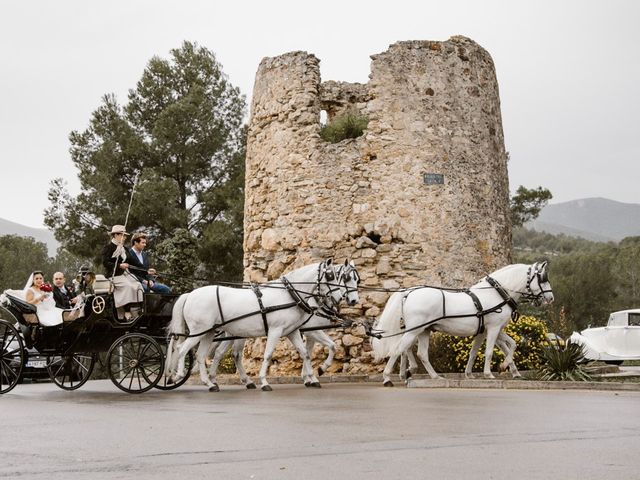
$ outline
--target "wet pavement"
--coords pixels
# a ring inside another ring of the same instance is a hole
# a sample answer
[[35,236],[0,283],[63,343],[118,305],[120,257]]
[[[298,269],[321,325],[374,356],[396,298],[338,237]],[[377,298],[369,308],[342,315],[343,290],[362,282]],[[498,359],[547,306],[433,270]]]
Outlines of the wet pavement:
[[171,392],[154,391],[135,396],[121,392],[108,381],[90,381],[78,391],[64,392],[50,383],[20,385],[0,399],[3,422],[0,438],[0,478],[37,479],[312,479],[383,479],[426,478],[449,479],[543,479],[552,478],[607,479],[638,478],[640,467],[640,392],[533,390],[384,388],[375,384],[325,384],[322,389],[307,389],[300,385],[273,385],[274,392],[248,391],[236,385],[223,386],[220,393],[210,393],[203,387],[189,384]]

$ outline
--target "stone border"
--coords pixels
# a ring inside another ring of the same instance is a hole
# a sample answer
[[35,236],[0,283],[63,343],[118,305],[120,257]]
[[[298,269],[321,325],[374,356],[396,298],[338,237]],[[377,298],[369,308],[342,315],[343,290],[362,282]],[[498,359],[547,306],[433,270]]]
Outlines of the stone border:
[[640,383],[605,381],[607,382],[585,382],[563,381],[544,381],[532,380],[468,379],[460,380],[443,378],[445,379],[422,379],[410,380],[407,386],[409,388],[441,388],[492,389],[533,390],[587,390],[610,391],[635,391],[640,392]]
[[[600,381],[584,382],[525,380],[499,379],[476,379],[454,378],[431,379],[425,375],[416,375],[407,383],[407,388],[448,388],[481,389],[537,390],[585,390],[608,391],[635,391],[640,392],[640,383],[632,382]],[[319,377],[321,384],[338,383],[376,383],[382,386],[382,375],[377,373],[372,375],[330,375]],[[301,378],[297,376],[268,377],[269,384],[302,384]],[[223,385],[241,385],[237,375],[233,374],[218,375],[218,384]],[[390,377],[396,386],[404,386],[404,382],[397,374]],[[201,380],[194,374],[188,383],[199,384]]]

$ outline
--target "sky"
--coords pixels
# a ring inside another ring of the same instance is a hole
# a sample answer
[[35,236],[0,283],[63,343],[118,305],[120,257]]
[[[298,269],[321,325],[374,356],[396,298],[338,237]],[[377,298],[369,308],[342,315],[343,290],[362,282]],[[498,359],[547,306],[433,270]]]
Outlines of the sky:
[[509,174],[512,193],[519,186],[548,188],[554,196],[551,204],[595,196],[628,203],[640,203],[637,181],[640,171],[640,2],[615,0],[599,1],[493,1],[370,0],[366,1],[215,1],[116,0],[102,1],[72,0],[0,0],[0,218],[35,227],[43,227],[43,211],[48,205],[47,194],[52,178],[64,177],[71,193],[77,196],[81,187],[69,154],[69,132],[86,130],[92,112],[100,105],[103,94],[114,93],[122,105],[152,56],[169,57],[169,51],[188,39],[213,51],[229,79],[250,100],[256,71],[261,59],[300,49],[315,54],[321,61],[321,79],[367,83],[370,69],[370,55],[385,51],[392,43],[403,40],[445,40],[455,35],[465,35],[483,46],[493,57],[499,84],[506,149],[510,152]]

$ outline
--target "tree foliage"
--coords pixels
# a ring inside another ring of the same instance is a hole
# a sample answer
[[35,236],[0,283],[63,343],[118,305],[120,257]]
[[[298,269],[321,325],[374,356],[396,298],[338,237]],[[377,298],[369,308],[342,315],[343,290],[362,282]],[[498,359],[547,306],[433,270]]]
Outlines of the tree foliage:
[[152,57],[135,88],[129,91],[127,104],[120,106],[113,94],[104,95],[100,106],[92,113],[87,130],[70,134],[72,160],[78,171],[82,191],[76,197],[70,196],[62,179],[53,180],[49,193],[50,206],[45,213],[45,223],[54,230],[57,239],[72,253],[97,259],[101,245],[107,242],[106,233],[112,224],[124,224],[134,185],[135,191],[127,224],[129,231],[144,230],[150,237],[150,247],[170,239],[179,231],[185,231],[198,242],[196,256],[207,271],[236,278],[242,267],[242,256],[235,250],[227,255],[221,253],[242,243],[242,219],[244,166],[246,132],[242,124],[245,108],[245,98],[229,83],[213,53],[190,42],[184,42],[180,48],[172,50],[170,59]]
[[[518,228],[514,233],[514,258],[516,262],[529,263],[539,260],[549,260],[550,278],[554,292],[555,300],[549,309],[537,310],[537,314],[546,320],[554,332],[566,337],[574,330],[581,330],[589,326],[601,326],[605,324],[610,312],[640,307],[640,237],[627,237],[618,244],[611,242],[594,242],[564,235],[555,235]],[[523,307],[524,312],[529,312],[528,307]]]
[[53,273],[60,270],[66,274],[67,281],[71,281],[78,269],[82,260],[60,248],[55,258],[49,258],[46,244],[38,241],[31,237],[25,237],[14,235],[1,235],[0,240],[0,293],[6,289],[22,289],[31,273],[35,270],[42,270],[46,280],[51,282]]
[[521,185],[518,188],[515,195],[511,198],[510,205],[513,226],[518,227],[531,220],[537,218],[541,210],[553,196],[549,190],[540,186],[535,189],[528,189]]

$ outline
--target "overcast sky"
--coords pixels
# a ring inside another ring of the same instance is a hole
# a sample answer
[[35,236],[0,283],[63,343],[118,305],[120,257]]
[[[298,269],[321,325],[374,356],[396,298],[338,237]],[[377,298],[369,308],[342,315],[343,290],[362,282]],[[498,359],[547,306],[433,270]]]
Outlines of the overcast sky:
[[640,1],[401,1],[263,1],[247,2],[110,0],[106,1],[1,0],[0,11],[0,218],[41,228],[49,183],[55,177],[65,178],[73,195],[81,189],[68,152],[70,131],[84,129],[105,93],[115,93],[122,105],[152,56],[168,57],[170,49],[179,47],[187,39],[213,50],[229,78],[250,99],[256,70],[262,58],[296,50],[312,52],[321,60],[322,79],[367,83],[371,54],[382,52],[398,40],[445,40],[454,35],[467,35],[489,51],[495,62],[500,91],[506,147],[511,156],[509,167],[511,188],[545,186],[553,192],[555,203],[581,198],[603,197],[623,202],[640,203],[638,180],[640,169]]

